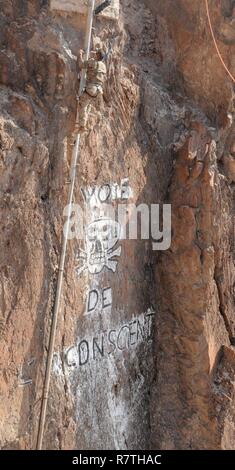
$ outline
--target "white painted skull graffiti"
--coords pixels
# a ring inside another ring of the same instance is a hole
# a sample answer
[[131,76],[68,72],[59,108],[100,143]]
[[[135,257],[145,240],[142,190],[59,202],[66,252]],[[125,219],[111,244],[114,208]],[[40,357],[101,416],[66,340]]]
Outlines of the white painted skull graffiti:
[[116,245],[120,237],[121,228],[119,223],[109,218],[101,218],[90,223],[85,230],[85,251],[80,250],[76,258],[76,260],[83,263],[82,265],[75,268],[78,275],[79,275],[88,268],[89,274],[99,274],[105,267],[115,273],[117,266],[117,260],[113,259],[113,258],[121,255],[121,247],[115,248]]

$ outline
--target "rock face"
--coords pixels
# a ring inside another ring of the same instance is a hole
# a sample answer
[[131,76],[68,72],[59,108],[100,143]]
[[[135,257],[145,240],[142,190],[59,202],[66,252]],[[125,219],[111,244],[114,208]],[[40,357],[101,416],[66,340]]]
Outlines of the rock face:
[[[97,17],[93,37],[93,45],[101,44],[109,53],[107,59],[108,75],[102,107],[92,108],[89,133],[82,137],[78,164],[73,213],[56,342],[43,448],[54,449],[235,449],[235,419],[234,214],[235,151],[234,90],[216,54],[210,35],[203,2],[186,0],[142,1],[120,0],[120,15],[118,21]],[[65,223],[71,148],[71,136],[75,122],[77,81],[77,51],[83,44],[85,20],[83,15],[52,11],[47,0],[1,1],[0,30],[0,189],[1,193],[0,308],[0,441],[2,449],[35,449],[63,229]],[[125,239],[123,232],[134,213],[134,205],[150,208],[154,204],[172,204],[172,240],[167,250],[153,250],[152,239]],[[210,1],[211,16],[222,55],[234,75],[233,1],[225,0],[215,5]],[[76,239],[78,205],[88,210],[90,220],[84,220],[84,239]],[[113,223],[106,206],[123,209],[123,224]]]

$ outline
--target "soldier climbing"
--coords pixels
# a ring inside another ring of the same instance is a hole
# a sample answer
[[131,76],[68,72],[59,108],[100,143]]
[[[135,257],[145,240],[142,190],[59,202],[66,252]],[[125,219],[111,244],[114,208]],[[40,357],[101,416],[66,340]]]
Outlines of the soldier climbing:
[[104,83],[107,72],[106,66],[104,62],[105,57],[105,53],[100,49],[96,51],[91,53],[91,57],[87,62],[83,58],[83,52],[84,51],[80,50],[78,61],[80,69],[86,69],[86,84],[85,89],[79,100],[79,111],[78,109],[79,119],[77,123],[75,131],[79,133],[84,132],[88,130],[87,126],[88,122],[89,115],[92,103],[94,100],[100,105],[102,104],[103,88]]
[[[95,51],[91,52],[89,60],[84,60],[84,51],[80,50],[78,58],[79,70],[85,70],[86,74],[86,84],[83,92],[79,99],[79,103],[76,123],[75,126],[75,134],[85,132],[88,130],[88,120],[92,104],[98,103],[99,107],[101,107],[103,100],[103,88],[107,72],[106,66],[104,62],[106,55],[102,49],[98,49]],[[97,6],[94,12],[96,16],[101,13],[105,8],[111,5],[111,0],[106,0]]]

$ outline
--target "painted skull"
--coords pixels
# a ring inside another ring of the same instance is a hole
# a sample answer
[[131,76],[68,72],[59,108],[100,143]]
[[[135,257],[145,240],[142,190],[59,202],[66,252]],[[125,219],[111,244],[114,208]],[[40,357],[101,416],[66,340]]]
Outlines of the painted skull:
[[120,256],[121,251],[121,247],[115,251],[114,248],[119,239],[120,235],[120,224],[112,219],[106,218],[96,220],[88,225],[85,231],[85,244],[87,256],[87,263],[88,269],[91,274],[95,274],[100,273],[105,266],[115,272],[117,262],[110,259],[115,255]]

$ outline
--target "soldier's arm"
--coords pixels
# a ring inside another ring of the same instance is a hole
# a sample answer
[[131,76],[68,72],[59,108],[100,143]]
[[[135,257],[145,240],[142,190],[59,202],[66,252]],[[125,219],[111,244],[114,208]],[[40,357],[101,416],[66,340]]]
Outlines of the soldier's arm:
[[89,61],[83,61],[81,64],[81,68],[83,69],[87,69],[88,65],[89,65]]
[[83,58],[83,54],[84,54],[83,50],[80,50],[79,52],[78,59],[78,63],[79,69],[83,69],[87,68],[88,64],[88,61],[85,61]]
[[93,60],[95,59],[91,59],[87,60],[87,61],[83,59],[83,52],[82,49],[79,53],[78,60],[79,69],[87,69],[89,65],[92,67],[95,61]]

